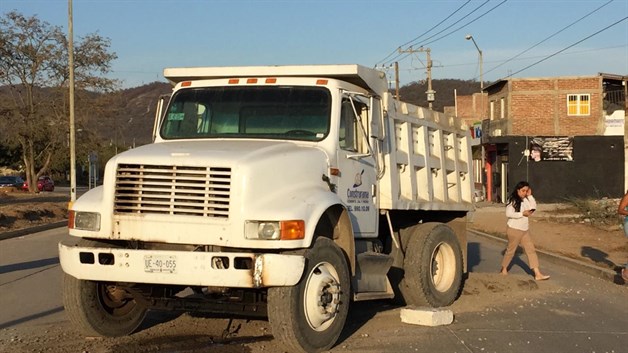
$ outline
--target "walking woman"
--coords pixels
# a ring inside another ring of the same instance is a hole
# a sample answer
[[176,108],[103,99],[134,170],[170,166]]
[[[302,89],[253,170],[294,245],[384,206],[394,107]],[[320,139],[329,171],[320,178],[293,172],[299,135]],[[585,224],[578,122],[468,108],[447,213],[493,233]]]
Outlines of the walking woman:
[[529,217],[535,212],[536,203],[531,195],[531,190],[529,184],[525,181],[521,181],[516,185],[514,190],[509,196],[506,209],[508,245],[502,261],[501,275],[506,275],[516,250],[519,245],[523,247],[528,258],[529,266],[532,270],[537,281],[550,279],[550,276],[544,274],[540,271],[538,257],[529,233]]

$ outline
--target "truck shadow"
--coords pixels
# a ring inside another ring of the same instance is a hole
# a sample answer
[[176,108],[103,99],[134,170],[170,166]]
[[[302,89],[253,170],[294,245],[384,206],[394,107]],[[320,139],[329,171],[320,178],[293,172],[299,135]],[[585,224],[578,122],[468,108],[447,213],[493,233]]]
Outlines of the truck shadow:
[[352,336],[378,313],[397,309],[403,307],[403,305],[397,305],[391,300],[377,300],[375,301],[369,301],[353,302],[349,311],[349,314],[344,328],[335,346],[336,347],[341,346],[343,342]]
[[[181,311],[149,311],[143,323],[133,335],[134,339],[130,342],[124,341],[116,344],[118,349],[112,349],[113,352],[132,351],[144,351],[148,347],[158,347],[160,352],[207,351],[224,353],[239,352],[251,352],[250,348],[244,345],[273,341],[273,337],[266,328],[267,323],[264,319],[242,317],[235,320],[226,315],[203,313],[192,313]],[[251,332],[261,332],[250,328],[260,326],[264,328],[261,335],[251,334]],[[157,333],[164,330],[168,330],[169,334]],[[247,327],[250,323],[251,327]]]
[[[468,272],[474,272],[474,268],[480,264],[482,259],[481,248],[481,244],[476,242],[469,242],[467,249],[467,256]],[[518,247],[512,260],[508,268],[510,270],[512,267],[517,266],[521,268],[525,272],[530,275],[534,274],[528,265],[521,257],[524,253],[523,249],[520,247]],[[496,272],[499,270],[500,262],[495,265]],[[505,249],[501,251],[501,255],[503,256],[505,252]]]

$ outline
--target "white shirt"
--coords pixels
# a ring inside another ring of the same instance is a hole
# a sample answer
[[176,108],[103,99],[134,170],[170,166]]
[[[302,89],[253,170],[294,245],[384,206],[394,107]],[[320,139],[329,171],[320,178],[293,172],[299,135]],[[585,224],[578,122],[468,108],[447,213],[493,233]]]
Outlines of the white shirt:
[[536,207],[536,202],[532,196],[530,196],[531,200],[524,198],[521,204],[520,212],[516,212],[514,207],[512,203],[508,204],[506,209],[507,225],[511,228],[526,231],[529,229],[529,217],[525,217],[523,214],[524,211],[529,210]]

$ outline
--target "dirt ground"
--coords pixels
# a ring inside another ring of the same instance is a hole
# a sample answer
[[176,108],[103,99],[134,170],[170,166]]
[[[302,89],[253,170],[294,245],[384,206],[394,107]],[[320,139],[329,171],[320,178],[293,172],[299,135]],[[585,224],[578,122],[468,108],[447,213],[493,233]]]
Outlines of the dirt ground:
[[0,233],[31,227],[54,222],[63,221],[67,219],[67,209],[69,196],[60,193],[52,192],[44,192],[35,194],[19,191],[0,189]]
[[[86,337],[67,321],[35,326],[23,325],[11,328],[0,329],[0,353],[42,353],[65,352],[94,353],[171,353],[175,352],[194,353],[208,352],[221,353],[249,352],[253,353],[286,352],[273,337],[268,321],[253,319],[235,319],[231,322],[227,319],[186,314],[162,312],[150,312],[139,331],[129,336],[114,338],[102,338]],[[562,289],[550,281],[539,284],[528,276],[520,275],[502,276],[498,274],[470,273],[461,296],[450,308],[455,314],[456,319],[477,312],[488,315],[502,304],[516,302],[531,306],[538,305],[549,295],[560,294]],[[400,307],[386,301],[353,303],[346,326],[339,343],[330,352],[357,353],[367,351],[373,351],[372,347],[364,347],[365,342],[393,342],[395,336],[410,337],[416,329],[415,325],[400,324]]]
[[[29,352],[56,352],[60,351],[89,353],[132,352],[183,352],[190,353],[210,351],[220,353],[250,352],[254,353],[283,352],[274,339],[269,324],[264,320],[237,319],[230,323],[228,319],[198,317],[187,314],[163,313],[151,312],[142,328],[131,336],[116,338],[86,338],[67,321],[33,326],[25,325],[0,329],[0,352],[24,353]],[[608,267],[625,262],[628,251],[628,242],[619,228],[602,230],[585,223],[578,223],[568,214],[572,211],[557,208],[551,205],[540,206],[530,227],[536,247],[578,259],[582,259],[598,266]],[[560,287],[551,281],[540,284],[523,275],[501,276],[496,273],[470,273],[461,296],[450,308],[459,317],[467,313],[488,313],[501,303],[521,302],[535,305],[543,298],[561,291]],[[381,335],[411,335],[403,331],[415,329],[410,325],[398,325],[400,308],[387,302],[354,303],[347,324],[347,331],[332,352],[363,352],[363,339]],[[43,223],[64,220],[66,216],[68,199],[66,195],[51,193],[34,195],[18,193],[0,194],[0,233]],[[493,235],[502,236],[505,232],[505,210],[503,205],[486,204],[480,205],[474,214],[470,227]],[[568,215],[561,219],[558,215]]]

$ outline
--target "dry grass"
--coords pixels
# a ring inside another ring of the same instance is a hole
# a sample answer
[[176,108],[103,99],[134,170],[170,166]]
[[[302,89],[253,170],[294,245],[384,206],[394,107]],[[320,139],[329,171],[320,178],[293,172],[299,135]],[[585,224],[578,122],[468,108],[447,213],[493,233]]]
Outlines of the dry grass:
[[617,213],[617,208],[619,203],[619,199],[612,199],[604,198],[599,200],[575,198],[566,200],[569,205],[573,206],[573,210],[577,212],[575,215],[576,221],[583,223],[589,223],[594,226],[599,228],[606,229],[616,227],[621,224],[621,218]]

